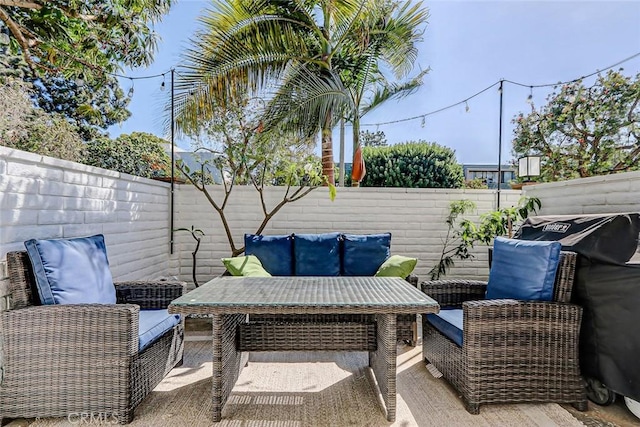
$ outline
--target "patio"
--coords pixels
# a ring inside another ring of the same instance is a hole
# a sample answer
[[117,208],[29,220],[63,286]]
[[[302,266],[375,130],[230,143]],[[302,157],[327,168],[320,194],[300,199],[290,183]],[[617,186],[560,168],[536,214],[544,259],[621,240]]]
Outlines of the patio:
[[[191,278],[193,241],[186,235],[175,235],[174,252],[169,254],[169,184],[163,183],[0,147],[0,164],[3,214],[0,247],[0,298],[4,293],[4,253],[23,249],[23,241],[30,238],[71,237],[102,233],[106,235],[114,278],[125,281],[174,275],[188,282]],[[221,425],[287,426],[326,425],[388,425],[368,382],[365,354],[310,354],[284,353],[272,355],[255,354],[236,385]],[[496,193],[490,190],[341,189],[334,204],[320,190],[277,214],[264,233],[320,232],[337,228],[355,232],[393,232],[393,253],[411,255],[420,259],[416,274],[424,279],[441,248],[441,236],[446,230],[443,218],[450,201],[468,197],[478,203],[478,215],[494,208]],[[590,404],[588,412],[578,413],[570,407],[553,404],[486,405],[479,415],[469,415],[453,389],[442,379],[435,379],[425,367],[419,347],[399,347],[398,378],[398,426],[458,425],[615,426],[639,425],[637,421],[620,401],[606,408]],[[136,410],[133,425],[211,425],[211,350],[207,326],[189,321],[184,365],[175,369]],[[542,214],[618,212],[639,211],[640,206],[634,196],[640,184],[639,172],[528,187],[526,194],[538,196],[543,202]],[[230,253],[221,226],[206,202],[190,186],[177,186],[176,226],[194,225],[205,230],[197,271],[201,283],[223,272],[220,258]],[[250,188],[237,188],[238,197],[231,209],[234,235],[254,231],[258,208]],[[458,264],[448,275],[472,279],[487,278],[486,252],[480,247],[474,260]],[[39,426],[70,425],[80,420],[44,419],[12,421],[11,426]],[[501,195],[503,205],[515,203],[521,191],[504,191]],[[274,198],[278,188],[268,189]]]
[[[453,389],[442,379],[436,379],[426,368],[422,360],[420,347],[400,346],[398,350],[398,405],[397,420],[393,424],[387,423],[369,383],[366,353],[267,353],[251,355],[249,366],[244,370],[224,411],[220,426],[499,426],[566,426],[623,427],[637,425],[637,421],[629,414],[624,405],[616,404],[606,408],[591,404],[588,412],[580,413],[567,406],[552,404],[486,405],[479,415],[469,415]],[[136,410],[132,426],[155,426],[160,427],[187,426],[194,427],[211,425],[211,350],[206,321],[196,320],[188,324],[184,365],[173,370]],[[16,420],[7,425],[11,427],[60,427],[78,424],[79,420],[53,419]]]

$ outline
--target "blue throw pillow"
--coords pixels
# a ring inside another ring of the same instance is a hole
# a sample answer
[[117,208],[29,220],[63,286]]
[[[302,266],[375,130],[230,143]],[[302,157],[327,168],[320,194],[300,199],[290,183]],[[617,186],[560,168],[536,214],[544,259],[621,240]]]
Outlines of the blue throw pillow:
[[259,259],[264,269],[273,276],[293,276],[293,247],[291,235],[261,235],[245,234],[245,255],[254,255]]
[[116,304],[115,288],[109,266],[103,234],[89,237],[68,239],[37,240],[33,239],[25,242],[25,246],[33,267],[37,287],[41,302],[45,305],[58,304],[80,304],[85,303]]
[[549,301],[553,300],[555,278],[560,256],[561,243],[553,241],[527,241],[497,237],[494,241],[493,257],[487,289],[486,299],[513,299],[533,301]]
[[382,234],[359,235],[351,234],[343,234],[343,275],[348,276],[373,276],[384,262],[390,257],[391,233],[386,233]]
[[340,265],[340,233],[326,233],[324,234],[299,234],[294,235],[295,273],[298,276],[339,276],[341,268]]

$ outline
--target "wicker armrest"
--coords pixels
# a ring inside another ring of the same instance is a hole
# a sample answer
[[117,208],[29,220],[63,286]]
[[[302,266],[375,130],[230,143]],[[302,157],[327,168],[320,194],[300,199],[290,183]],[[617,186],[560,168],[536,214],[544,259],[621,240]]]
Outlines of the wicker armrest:
[[[34,306],[0,313],[0,334],[2,334],[5,363],[15,366],[42,364],[41,369],[50,364],[52,369],[59,369],[51,360],[75,360],[79,362],[85,359],[92,360],[112,360],[135,355],[138,349],[138,316],[139,310],[138,306],[125,304],[117,305],[83,304],[79,305],[58,305]],[[66,355],[72,359],[65,359]]]
[[485,298],[486,289],[487,283],[483,281],[463,280],[439,280],[437,281],[425,281],[420,283],[420,287],[423,292],[438,302],[441,308],[461,308],[463,302],[481,299]]
[[179,297],[183,294],[184,286],[184,282],[174,281],[132,281],[128,282],[121,282],[115,283],[117,299],[118,304],[136,304],[142,309],[165,309],[175,299]]
[[468,301],[463,304],[464,316],[464,336],[465,344],[480,351],[487,347],[518,347],[524,354],[532,352],[534,348],[547,348],[551,346],[565,346],[569,349],[577,349],[577,345],[582,314],[582,308],[574,304],[553,302],[527,301],[521,301],[509,299],[495,300]]

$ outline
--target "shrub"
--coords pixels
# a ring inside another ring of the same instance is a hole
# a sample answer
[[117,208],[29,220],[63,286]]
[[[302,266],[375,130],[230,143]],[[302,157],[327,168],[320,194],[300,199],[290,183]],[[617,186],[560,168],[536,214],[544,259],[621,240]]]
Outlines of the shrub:
[[167,176],[172,163],[162,145],[168,143],[163,139],[151,134],[140,132],[133,133],[120,135],[117,139],[99,138],[87,143],[85,163],[89,165],[117,171],[147,178]]
[[386,147],[364,147],[363,152],[367,172],[360,186],[371,187],[435,188],[461,188],[464,182],[462,166],[456,162],[454,151],[446,147],[424,141],[418,141],[394,145]]

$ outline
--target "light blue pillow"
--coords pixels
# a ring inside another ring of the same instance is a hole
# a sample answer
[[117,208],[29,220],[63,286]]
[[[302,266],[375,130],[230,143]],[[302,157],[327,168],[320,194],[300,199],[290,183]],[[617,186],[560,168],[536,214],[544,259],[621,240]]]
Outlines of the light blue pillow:
[[555,278],[560,256],[561,244],[555,241],[527,241],[498,237],[494,240],[493,257],[486,295],[486,299],[514,299],[532,301],[549,301],[553,300]]
[[293,276],[293,247],[291,235],[261,235],[245,234],[244,238],[245,242],[245,255],[253,255],[257,257],[265,270],[273,276]]
[[381,266],[390,256],[391,233],[363,235],[347,234],[343,234],[343,275],[348,276],[374,276]]
[[341,271],[340,260],[340,233],[325,233],[321,234],[294,234],[295,276],[339,276]]
[[103,234],[89,237],[66,239],[38,240],[34,239],[25,242],[25,246],[33,267],[37,287],[41,302],[45,305],[58,304],[80,304],[85,303],[116,304],[116,293],[107,257],[106,248]]

